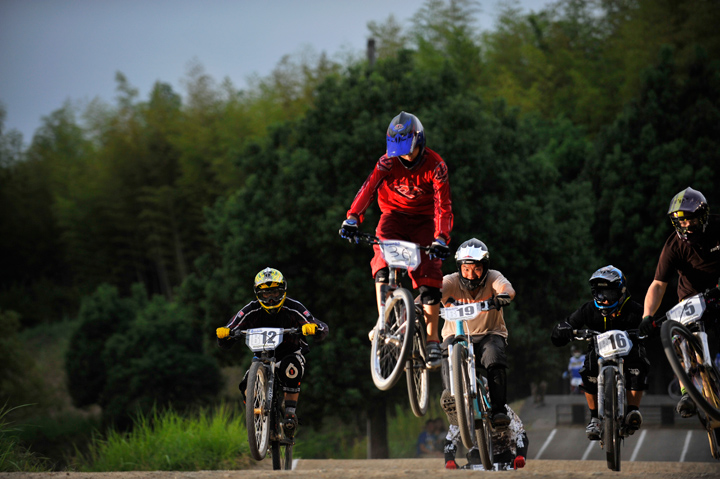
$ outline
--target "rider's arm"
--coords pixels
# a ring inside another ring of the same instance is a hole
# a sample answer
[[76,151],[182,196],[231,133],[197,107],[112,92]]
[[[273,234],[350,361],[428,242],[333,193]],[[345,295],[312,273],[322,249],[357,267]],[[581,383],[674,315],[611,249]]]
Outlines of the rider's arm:
[[364,219],[364,213],[373,201],[378,188],[382,182],[388,175],[392,164],[392,159],[383,156],[378,161],[376,166],[361,187],[353,201],[351,206],[347,213],[347,218],[354,217],[361,223]]
[[435,229],[434,238],[444,238],[446,243],[450,243],[450,234],[452,230],[454,218],[452,211],[452,205],[447,167],[445,163],[441,161],[434,170],[433,175],[433,182],[435,213]]
[[656,312],[660,305],[667,287],[668,283],[657,280],[654,280],[649,287],[645,296],[643,317],[649,316],[653,316]]

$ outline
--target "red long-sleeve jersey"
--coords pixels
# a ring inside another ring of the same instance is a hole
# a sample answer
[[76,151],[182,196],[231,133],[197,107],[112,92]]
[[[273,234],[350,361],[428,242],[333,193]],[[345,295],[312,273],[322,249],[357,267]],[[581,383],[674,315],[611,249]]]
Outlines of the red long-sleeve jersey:
[[378,194],[378,203],[382,213],[398,212],[410,215],[434,216],[435,237],[443,237],[448,243],[453,225],[452,205],[447,166],[441,157],[429,148],[425,148],[424,154],[411,169],[405,168],[398,157],[382,156],[358,192],[347,214],[358,217],[361,223],[364,218],[364,214],[372,202],[376,193]]

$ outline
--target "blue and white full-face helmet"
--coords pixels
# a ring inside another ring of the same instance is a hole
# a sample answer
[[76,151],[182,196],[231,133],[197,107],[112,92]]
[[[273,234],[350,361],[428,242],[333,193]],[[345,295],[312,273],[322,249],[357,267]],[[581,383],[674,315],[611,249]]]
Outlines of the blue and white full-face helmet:
[[627,288],[626,279],[621,270],[611,265],[608,265],[594,272],[589,281],[594,302],[595,307],[599,309],[603,316],[608,316],[613,314],[620,308],[627,298]]
[[418,145],[421,149],[421,153],[425,146],[425,138],[424,129],[421,122],[415,115],[403,111],[393,119],[388,126],[386,137],[387,145],[387,156],[392,157],[397,157],[410,154]]

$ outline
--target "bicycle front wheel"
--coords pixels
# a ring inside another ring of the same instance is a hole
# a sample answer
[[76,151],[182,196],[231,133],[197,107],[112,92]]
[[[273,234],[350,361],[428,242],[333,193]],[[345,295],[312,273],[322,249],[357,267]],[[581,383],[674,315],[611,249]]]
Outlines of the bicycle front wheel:
[[391,297],[386,301],[384,331],[375,331],[372,343],[371,354],[371,375],[374,383],[377,388],[384,391],[391,389],[399,379],[403,371],[413,338],[415,317],[415,306],[410,292],[402,288],[394,290]]
[[616,373],[611,367],[604,370],[604,402],[603,435],[604,445],[606,452],[607,466],[614,471],[620,471],[621,463],[621,445],[620,430],[621,426],[618,414],[618,400],[617,385],[615,377]]
[[254,459],[259,461],[265,458],[268,449],[270,432],[269,415],[270,411],[267,410],[267,401],[270,386],[266,370],[260,362],[253,362],[250,368],[248,376],[246,406],[246,426],[248,434],[248,441],[250,452]]
[[479,428],[475,431],[481,459],[483,466],[486,470],[492,470],[494,463],[493,445],[492,436],[492,427],[490,417],[490,410],[489,393],[484,386],[481,378],[478,378],[478,398],[479,408],[483,417]]
[[452,359],[452,378],[456,408],[461,439],[465,447],[469,449],[474,445],[474,412],[472,391],[470,389],[470,384],[467,366],[467,357],[468,351],[462,344],[458,343],[453,346]]
[[710,418],[720,422],[720,378],[716,369],[711,365],[707,366],[703,365],[704,352],[700,342],[687,327],[676,321],[669,320],[663,323],[661,330],[661,338],[664,350],[671,367],[686,391],[698,407],[704,411]]

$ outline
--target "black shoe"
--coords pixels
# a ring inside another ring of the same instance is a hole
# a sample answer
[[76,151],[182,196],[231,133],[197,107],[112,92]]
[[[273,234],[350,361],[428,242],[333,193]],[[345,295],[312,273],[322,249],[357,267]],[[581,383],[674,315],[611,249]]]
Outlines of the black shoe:
[[293,437],[294,434],[297,427],[298,421],[295,412],[295,408],[289,407],[285,409],[284,423],[283,426],[286,432],[289,437]]
[[431,370],[436,370],[441,366],[442,360],[442,351],[438,342],[432,341],[434,342],[428,342],[426,346],[427,368]]
[[503,412],[498,412],[493,414],[491,420],[493,429],[498,430],[502,430],[506,429],[509,425],[511,421],[509,416]]
[[684,418],[688,418],[693,416],[696,412],[696,405],[686,392],[681,398],[677,405],[676,409],[679,414]]
[[628,434],[631,435],[640,428],[643,422],[643,417],[639,410],[633,410],[628,413],[625,418],[625,424]]

